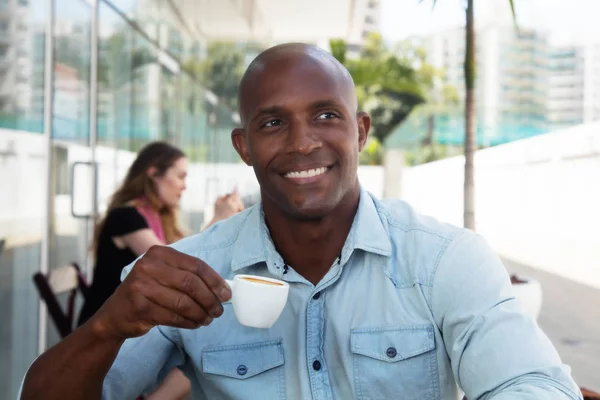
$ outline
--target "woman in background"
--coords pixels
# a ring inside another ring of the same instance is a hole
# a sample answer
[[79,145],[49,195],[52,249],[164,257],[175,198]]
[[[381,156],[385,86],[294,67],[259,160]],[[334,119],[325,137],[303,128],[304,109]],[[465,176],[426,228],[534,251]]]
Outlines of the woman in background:
[[[172,243],[182,238],[184,233],[177,220],[177,213],[181,196],[186,187],[186,179],[188,172],[188,161],[182,150],[165,142],[154,142],[146,146],[141,150],[131,166],[121,186],[114,194],[109,204],[106,215],[96,226],[93,245],[95,257],[95,266],[92,284],[80,315],[79,325],[85,323],[103,304],[113,293],[120,283],[121,270],[154,245],[163,245]],[[175,399],[184,397],[189,391],[189,381],[186,390],[183,386],[187,379],[176,369],[166,379],[164,384],[150,397]],[[244,208],[238,193],[234,192],[219,198],[215,204],[215,215],[207,227],[222,219],[230,217]]]
[[[120,283],[121,270],[154,245],[163,245],[172,243],[180,239],[185,235],[177,220],[177,211],[182,194],[186,187],[186,179],[188,171],[188,161],[185,155],[180,149],[165,142],[154,142],[143,148],[131,166],[122,185],[114,194],[109,204],[105,218],[97,224],[94,237],[93,248],[95,256],[95,266],[92,284],[79,318],[79,326],[88,320],[112,294]],[[215,207],[215,216],[208,225],[229,217],[242,210],[243,206],[238,194],[234,193],[218,198]]]

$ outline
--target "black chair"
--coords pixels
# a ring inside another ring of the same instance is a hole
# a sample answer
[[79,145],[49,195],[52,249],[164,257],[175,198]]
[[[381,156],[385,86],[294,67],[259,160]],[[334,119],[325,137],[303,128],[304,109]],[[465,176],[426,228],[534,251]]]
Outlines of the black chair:
[[[43,274],[40,272],[34,274],[33,279],[35,285],[40,296],[45,303],[49,313],[62,338],[66,337],[73,331],[75,314],[75,300],[78,289],[81,292],[84,298],[87,298],[89,286],[77,263],[74,262],[69,265],[52,270],[48,275]],[[58,301],[57,295],[69,292],[66,312],[63,310]]]

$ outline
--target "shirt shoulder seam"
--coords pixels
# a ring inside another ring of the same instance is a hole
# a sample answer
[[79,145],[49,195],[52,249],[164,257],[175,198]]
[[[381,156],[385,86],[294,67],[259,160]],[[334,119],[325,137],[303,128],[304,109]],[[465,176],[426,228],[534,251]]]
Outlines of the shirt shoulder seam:
[[[186,243],[186,246],[180,250],[188,254],[191,247],[196,252],[203,252],[215,250],[225,249],[232,246],[238,241],[240,233],[242,229],[236,229],[236,233],[226,240],[220,240],[216,243],[211,245],[207,245],[202,242],[203,237],[207,237],[210,233],[209,231],[201,232],[189,238],[190,243]],[[241,228],[247,221],[249,214],[238,224],[239,228]],[[200,243],[197,241],[200,240]]]

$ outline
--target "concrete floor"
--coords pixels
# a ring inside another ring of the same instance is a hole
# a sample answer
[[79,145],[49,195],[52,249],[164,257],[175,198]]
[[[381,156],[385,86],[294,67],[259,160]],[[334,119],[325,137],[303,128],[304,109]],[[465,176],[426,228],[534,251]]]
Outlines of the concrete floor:
[[508,272],[532,277],[541,283],[543,292],[543,302],[538,322],[540,326],[549,337],[557,349],[564,363],[571,366],[573,376],[579,386],[600,392],[600,289],[593,288],[543,271],[518,264],[509,260],[503,260]]

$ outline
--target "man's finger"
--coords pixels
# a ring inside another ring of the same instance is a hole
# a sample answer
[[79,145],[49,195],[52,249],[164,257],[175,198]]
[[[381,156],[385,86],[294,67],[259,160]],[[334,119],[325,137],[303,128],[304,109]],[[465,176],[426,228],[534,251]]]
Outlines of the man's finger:
[[146,298],[143,300],[146,304],[142,309],[140,317],[147,323],[152,326],[156,326],[163,325],[187,329],[195,329],[202,325],[186,318],[181,315],[170,310]]
[[[182,295],[189,297],[196,305],[200,307],[209,315],[213,317],[218,317],[222,314],[223,310],[220,299],[211,290],[202,279],[201,277],[187,270],[172,267],[160,260],[152,260],[154,262],[144,267],[146,274],[152,278],[159,286],[170,288]],[[169,304],[160,302],[158,303],[169,308]],[[151,292],[151,290],[146,290],[146,292]]]
[[166,325],[179,328],[192,329],[198,328],[201,325],[180,315],[159,304],[155,303],[144,295],[137,295],[132,300],[132,305],[135,311],[137,324],[144,326],[145,330],[147,330],[154,326],[161,325]]
[[211,292],[214,293],[221,302],[228,301],[231,297],[231,291],[229,287],[221,276],[203,261],[197,258],[177,251],[169,247],[159,246],[154,246],[149,252],[156,249],[149,257],[153,259],[162,261],[171,266],[177,268],[190,272],[200,277]]
[[199,326],[207,323],[207,322],[213,318],[208,314],[206,310],[190,297],[183,293],[165,286],[155,285],[144,295],[155,304],[160,306],[174,313],[179,315],[185,319],[191,321]]

